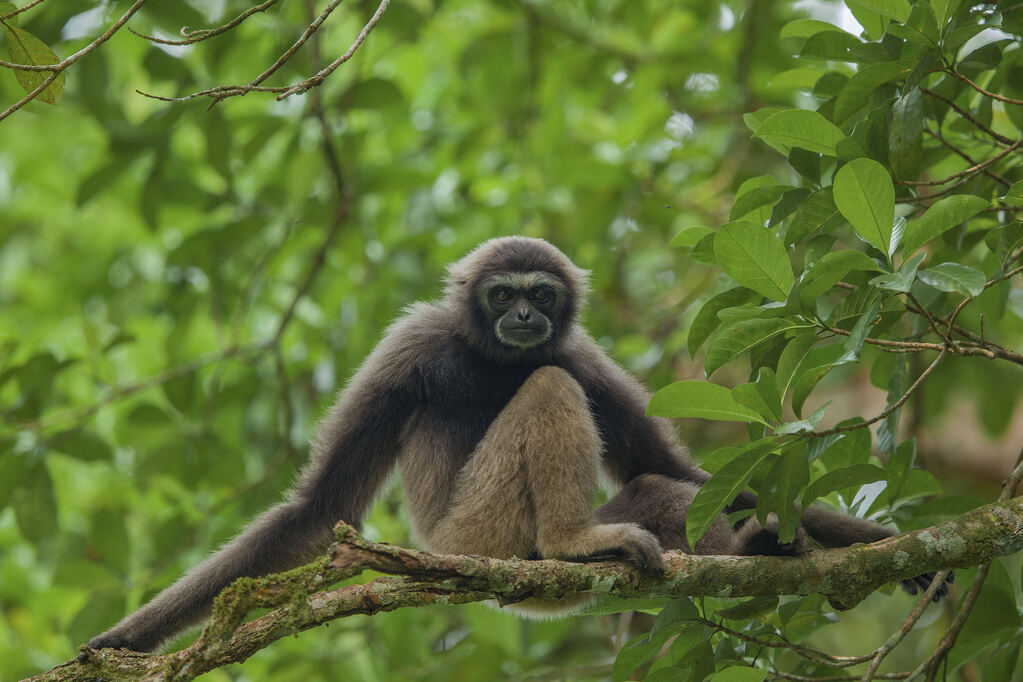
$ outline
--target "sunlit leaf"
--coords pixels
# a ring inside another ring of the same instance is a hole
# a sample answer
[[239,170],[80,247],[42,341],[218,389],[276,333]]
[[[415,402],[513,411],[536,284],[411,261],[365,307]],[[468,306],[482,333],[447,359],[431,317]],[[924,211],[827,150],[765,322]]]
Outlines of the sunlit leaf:
[[917,276],[921,281],[942,291],[960,293],[964,296],[971,297],[979,296],[985,288],[986,276],[979,270],[958,263],[946,262],[917,272]]
[[727,388],[706,381],[681,381],[669,385],[658,391],[651,400],[646,414],[674,418],[691,417],[725,421],[733,421],[766,423],[757,412],[735,401]]
[[[11,25],[7,27],[7,48],[12,63],[40,66],[60,63],[60,59],[50,47],[34,35],[16,26]],[[26,93],[31,93],[53,74],[49,71],[27,71],[12,69],[15,77]],[[43,89],[35,98],[49,104],[56,104],[63,95],[65,76],[62,71],[51,84]]]
[[755,131],[755,136],[760,138],[786,155],[792,147],[798,147],[810,151],[835,156],[835,145],[845,137],[844,133],[832,123],[816,112],[802,109],[794,109],[779,112],[764,120]]
[[784,301],[794,281],[794,275],[783,244],[774,232],[745,221],[735,221],[722,226],[715,237],[714,249],[719,265],[737,282],[773,300]]
[[890,177],[884,167],[871,159],[861,158],[852,161],[842,167],[836,175],[834,186],[834,201],[842,215],[849,221],[860,236],[881,251],[887,253],[891,238],[894,215],[894,188]]

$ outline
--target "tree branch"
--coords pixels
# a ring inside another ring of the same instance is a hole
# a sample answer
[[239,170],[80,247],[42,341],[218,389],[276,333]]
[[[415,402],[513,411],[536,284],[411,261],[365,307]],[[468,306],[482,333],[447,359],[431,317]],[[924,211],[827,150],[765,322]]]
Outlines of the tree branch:
[[[228,663],[241,661],[276,640],[342,617],[436,604],[459,604],[492,599],[503,605],[534,597],[559,598],[582,592],[613,594],[623,597],[739,596],[824,593],[836,608],[851,608],[881,585],[936,570],[977,565],[1023,549],[1023,497],[992,503],[930,528],[900,535],[873,544],[817,551],[802,557],[668,555],[668,570],[664,578],[653,578],[630,566],[613,562],[575,563],[553,560],[495,559],[471,556],[435,554],[367,541],[344,523],[337,527],[338,542],[327,557],[290,572],[257,579],[239,579],[217,598],[210,623],[192,645],[178,652],[161,655],[82,648],[81,663],[73,660],[31,680],[79,680],[110,679],[186,680]],[[399,575],[314,593],[324,586],[367,570]],[[249,622],[238,625],[250,610],[268,607],[272,610]]]

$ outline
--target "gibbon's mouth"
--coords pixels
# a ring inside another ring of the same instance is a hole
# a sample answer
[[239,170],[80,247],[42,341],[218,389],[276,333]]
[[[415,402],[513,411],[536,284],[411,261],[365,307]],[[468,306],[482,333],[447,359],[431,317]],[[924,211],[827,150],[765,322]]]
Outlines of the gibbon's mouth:
[[499,325],[498,330],[498,337],[504,344],[522,348],[529,348],[540,345],[550,337],[550,329],[545,325]]

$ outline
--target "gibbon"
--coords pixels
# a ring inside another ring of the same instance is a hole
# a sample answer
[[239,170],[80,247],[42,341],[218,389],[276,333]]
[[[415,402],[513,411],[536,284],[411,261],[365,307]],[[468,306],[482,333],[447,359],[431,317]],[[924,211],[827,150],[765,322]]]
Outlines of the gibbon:
[[[576,320],[587,293],[587,276],[560,251],[541,239],[510,237],[487,241],[450,267],[443,297],[435,303],[415,303],[397,320],[344,389],[317,429],[310,461],[283,502],[262,514],[235,538],[132,615],[87,643],[91,648],[120,647],[146,652],[209,615],[214,597],[237,578],[283,571],[311,560],[331,542],[333,525],[342,520],[357,526],[394,466],[400,470],[414,536],[420,545],[433,551],[506,557],[579,559],[620,554],[650,572],[664,571],[663,548],[701,554],[794,554],[809,550],[810,540],[827,547],[876,541],[894,534],[882,525],[812,506],[805,510],[795,543],[781,545],[775,528],[763,526],[752,516],[733,528],[722,514],[694,548],[686,541],[685,520],[690,501],[710,475],[692,463],[668,421],[644,414],[651,395],[602,351]],[[601,468],[622,488],[610,501],[594,511],[593,500]],[[527,600],[522,611],[570,610],[581,601]],[[756,496],[743,491],[727,511],[755,508]],[[929,584],[932,574],[904,582],[911,591]]]

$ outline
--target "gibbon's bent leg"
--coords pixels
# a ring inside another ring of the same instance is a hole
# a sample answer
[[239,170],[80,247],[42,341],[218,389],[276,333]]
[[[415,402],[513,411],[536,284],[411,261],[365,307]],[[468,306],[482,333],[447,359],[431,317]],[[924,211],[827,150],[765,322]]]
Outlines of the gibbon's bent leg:
[[500,558],[513,556],[576,559],[609,554],[624,554],[648,571],[663,572],[664,566],[660,545],[652,533],[631,522],[599,523],[594,516],[592,501],[597,485],[601,443],[585,396],[577,382],[565,370],[547,365],[535,370],[496,418],[458,476],[448,513],[427,535],[427,544],[436,551],[477,554]]
[[783,544],[778,541],[777,522],[773,515],[766,528],[751,516],[734,529],[729,525],[725,514],[720,514],[694,548],[690,547],[686,534],[686,521],[689,508],[699,488],[697,484],[655,474],[646,474],[635,478],[596,512],[597,519],[604,523],[627,521],[637,523],[655,534],[665,549],[674,549],[690,554],[713,555],[798,555],[810,551],[811,545],[803,529],[798,529],[793,543]]

